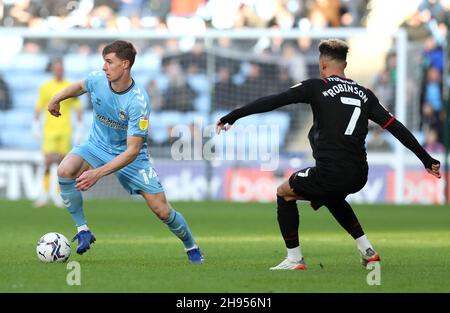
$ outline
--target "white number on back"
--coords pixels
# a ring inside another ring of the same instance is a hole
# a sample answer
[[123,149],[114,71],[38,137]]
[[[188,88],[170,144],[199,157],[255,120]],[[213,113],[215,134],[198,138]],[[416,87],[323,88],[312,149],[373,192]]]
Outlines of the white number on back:
[[347,126],[346,130],[344,134],[347,135],[352,135],[359,117],[361,112],[361,101],[358,99],[351,98],[345,97],[341,97],[340,99],[343,104],[355,106],[353,113]]

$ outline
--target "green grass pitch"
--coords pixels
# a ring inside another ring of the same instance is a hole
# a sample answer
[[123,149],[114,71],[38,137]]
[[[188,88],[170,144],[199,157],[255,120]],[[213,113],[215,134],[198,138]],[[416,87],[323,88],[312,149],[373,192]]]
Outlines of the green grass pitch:
[[131,200],[85,201],[85,211],[91,228],[97,237],[97,241],[87,253],[81,256],[75,253],[76,245],[72,245],[72,254],[69,261],[79,261],[81,268],[81,286],[70,286],[66,284],[67,264],[45,264],[38,261],[35,250],[37,241],[45,232],[56,231],[71,239],[76,231],[66,210],[51,206],[35,210],[28,201],[11,202],[2,200],[0,204],[0,292],[188,292],[289,292],[450,292],[450,209],[445,206],[354,205],[355,210],[370,240],[381,256],[381,285],[369,286],[365,280],[369,271],[361,267],[353,238],[345,233],[325,208],[315,212],[305,203],[300,203],[300,238],[303,252],[309,267],[308,271],[270,271],[269,267],[275,265],[285,257],[285,250],[276,219],[275,204],[216,202],[173,202],[173,206],[184,214],[208,261],[201,265],[189,265],[181,243],[147,208],[143,202]]

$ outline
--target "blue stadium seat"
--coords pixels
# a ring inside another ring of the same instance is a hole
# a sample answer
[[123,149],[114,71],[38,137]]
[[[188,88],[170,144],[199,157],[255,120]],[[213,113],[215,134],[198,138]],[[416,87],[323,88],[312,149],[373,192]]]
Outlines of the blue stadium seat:
[[86,57],[86,61],[88,65],[88,74],[93,71],[97,71],[102,70],[103,62],[104,62],[102,56],[98,54],[93,54]]
[[32,137],[29,129],[17,130],[12,128],[6,129],[5,127],[0,133],[0,139],[3,148],[18,149],[28,149],[26,150],[35,149],[40,149],[40,142]]
[[208,112],[210,108],[210,100],[208,95],[207,94],[205,95],[201,95],[195,98],[193,102],[193,106],[197,111],[202,112]]
[[161,69],[161,59],[158,55],[151,53],[143,53],[145,54],[138,55],[133,66],[133,71],[136,73],[145,72],[149,75],[153,75],[155,73],[159,72]]
[[177,124],[186,124],[185,119],[183,113],[174,111],[169,111],[165,112],[160,112],[150,113],[150,119],[149,134],[154,141],[158,143],[162,143],[169,138],[169,133],[168,131],[169,127],[173,126]]
[[279,128],[280,135],[280,139],[283,142],[286,135],[289,129],[290,119],[289,114],[286,112],[282,112],[272,111],[261,115],[262,117],[262,123],[268,125],[277,125]]
[[47,66],[49,59],[47,55],[43,54],[39,54],[19,53],[14,59],[14,70],[21,71],[26,73],[35,72],[44,72]]
[[31,131],[30,129],[34,114],[34,109],[20,109],[14,108],[14,109],[7,111],[2,114],[3,115],[2,128],[5,129],[19,129],[23,128]]
[[208,77],[204,74],[189,74],[188,73],[187,78],[188,83],[192,89],[201,95],[207,95],[209,87],[208,82]]
[[32,110],[33,110],[36,104],[36,102],[38,98],[38,94],[37,90],[33,90],[25,91],[25,90],[21,92],[13,92],[12,94],[13,106],[16,108],[26,108]]
[[90,62],[86,56],[81,56],[78,54],[72,53],[64,56],[63,63],[64,61],[64,66],[65,74],[68,76],[73,76],[71,75],[77,76],[81,75],[85,76],[91,71]]
[[146,88],[147,85],[151,78],[152,77],[148,74],[150,73],[142,72],[133,72],[132,76],[136,83],[141,85],[142,87]]
[[168,88],[169,80],[167,76],[161,73],[158,73],[154,78],[160,91],[163,91],[167,89]]
[[[237,121],[234,126],[230,131],[218,136],[213,137],[218,153],[227,154],[229,158],[235,159],[239,154],[243,155],[245,152],[245,157],[248,158],[250,152],[258,153],[258,157],[261,157],[258,152],[262,151],[269,152],[273,150],[272,144],[278,144],[281,150],[289,127],[289,115],[284,112],[268,112],[263,114],[257,114],[248,116]],[[225,111],[218,111],[213,114],[214,123],[221,117],[229,112]],[[275,134],[272,130],[272,125],[278,127],[279,136],[275,138]],[[237,127],[242,127],[245,129],[240,129]],[[256,141],[257,146],[254,145]]]
[[5,80],[12,91],[19,90],[19,91],[26,90],[38,90],[41,84],[50,79],[51,79],[51,75],[47,73],[43,72],[35,73],[26,73],[19,71],[13,70],[9,72],[8,71],[8,75],[3,75]]

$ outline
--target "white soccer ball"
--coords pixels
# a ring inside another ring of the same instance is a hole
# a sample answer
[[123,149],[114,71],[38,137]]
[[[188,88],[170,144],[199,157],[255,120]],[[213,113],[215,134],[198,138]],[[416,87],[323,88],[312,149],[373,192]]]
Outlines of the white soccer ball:
[[63,235],[59,233],[54,232],[50,232],[42,236],[37,243],[36,251],[38,259],[43,262],[48,263],[61,262],[65,262],[69,258],[71,251],[69,242],[67,238]]

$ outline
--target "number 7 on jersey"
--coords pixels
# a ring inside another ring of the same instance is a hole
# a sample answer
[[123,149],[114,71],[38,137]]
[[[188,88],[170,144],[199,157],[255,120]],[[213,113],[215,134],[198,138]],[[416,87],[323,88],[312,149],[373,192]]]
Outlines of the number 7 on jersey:
[[343,104],[355,106],[353,113],[347,126],[346,130],[344,134],[347,135],[352,135],[358,119],[360,115],[361,111],[361,101],[358,99],[351,98],[345,97],[341,97],[340,99]]

